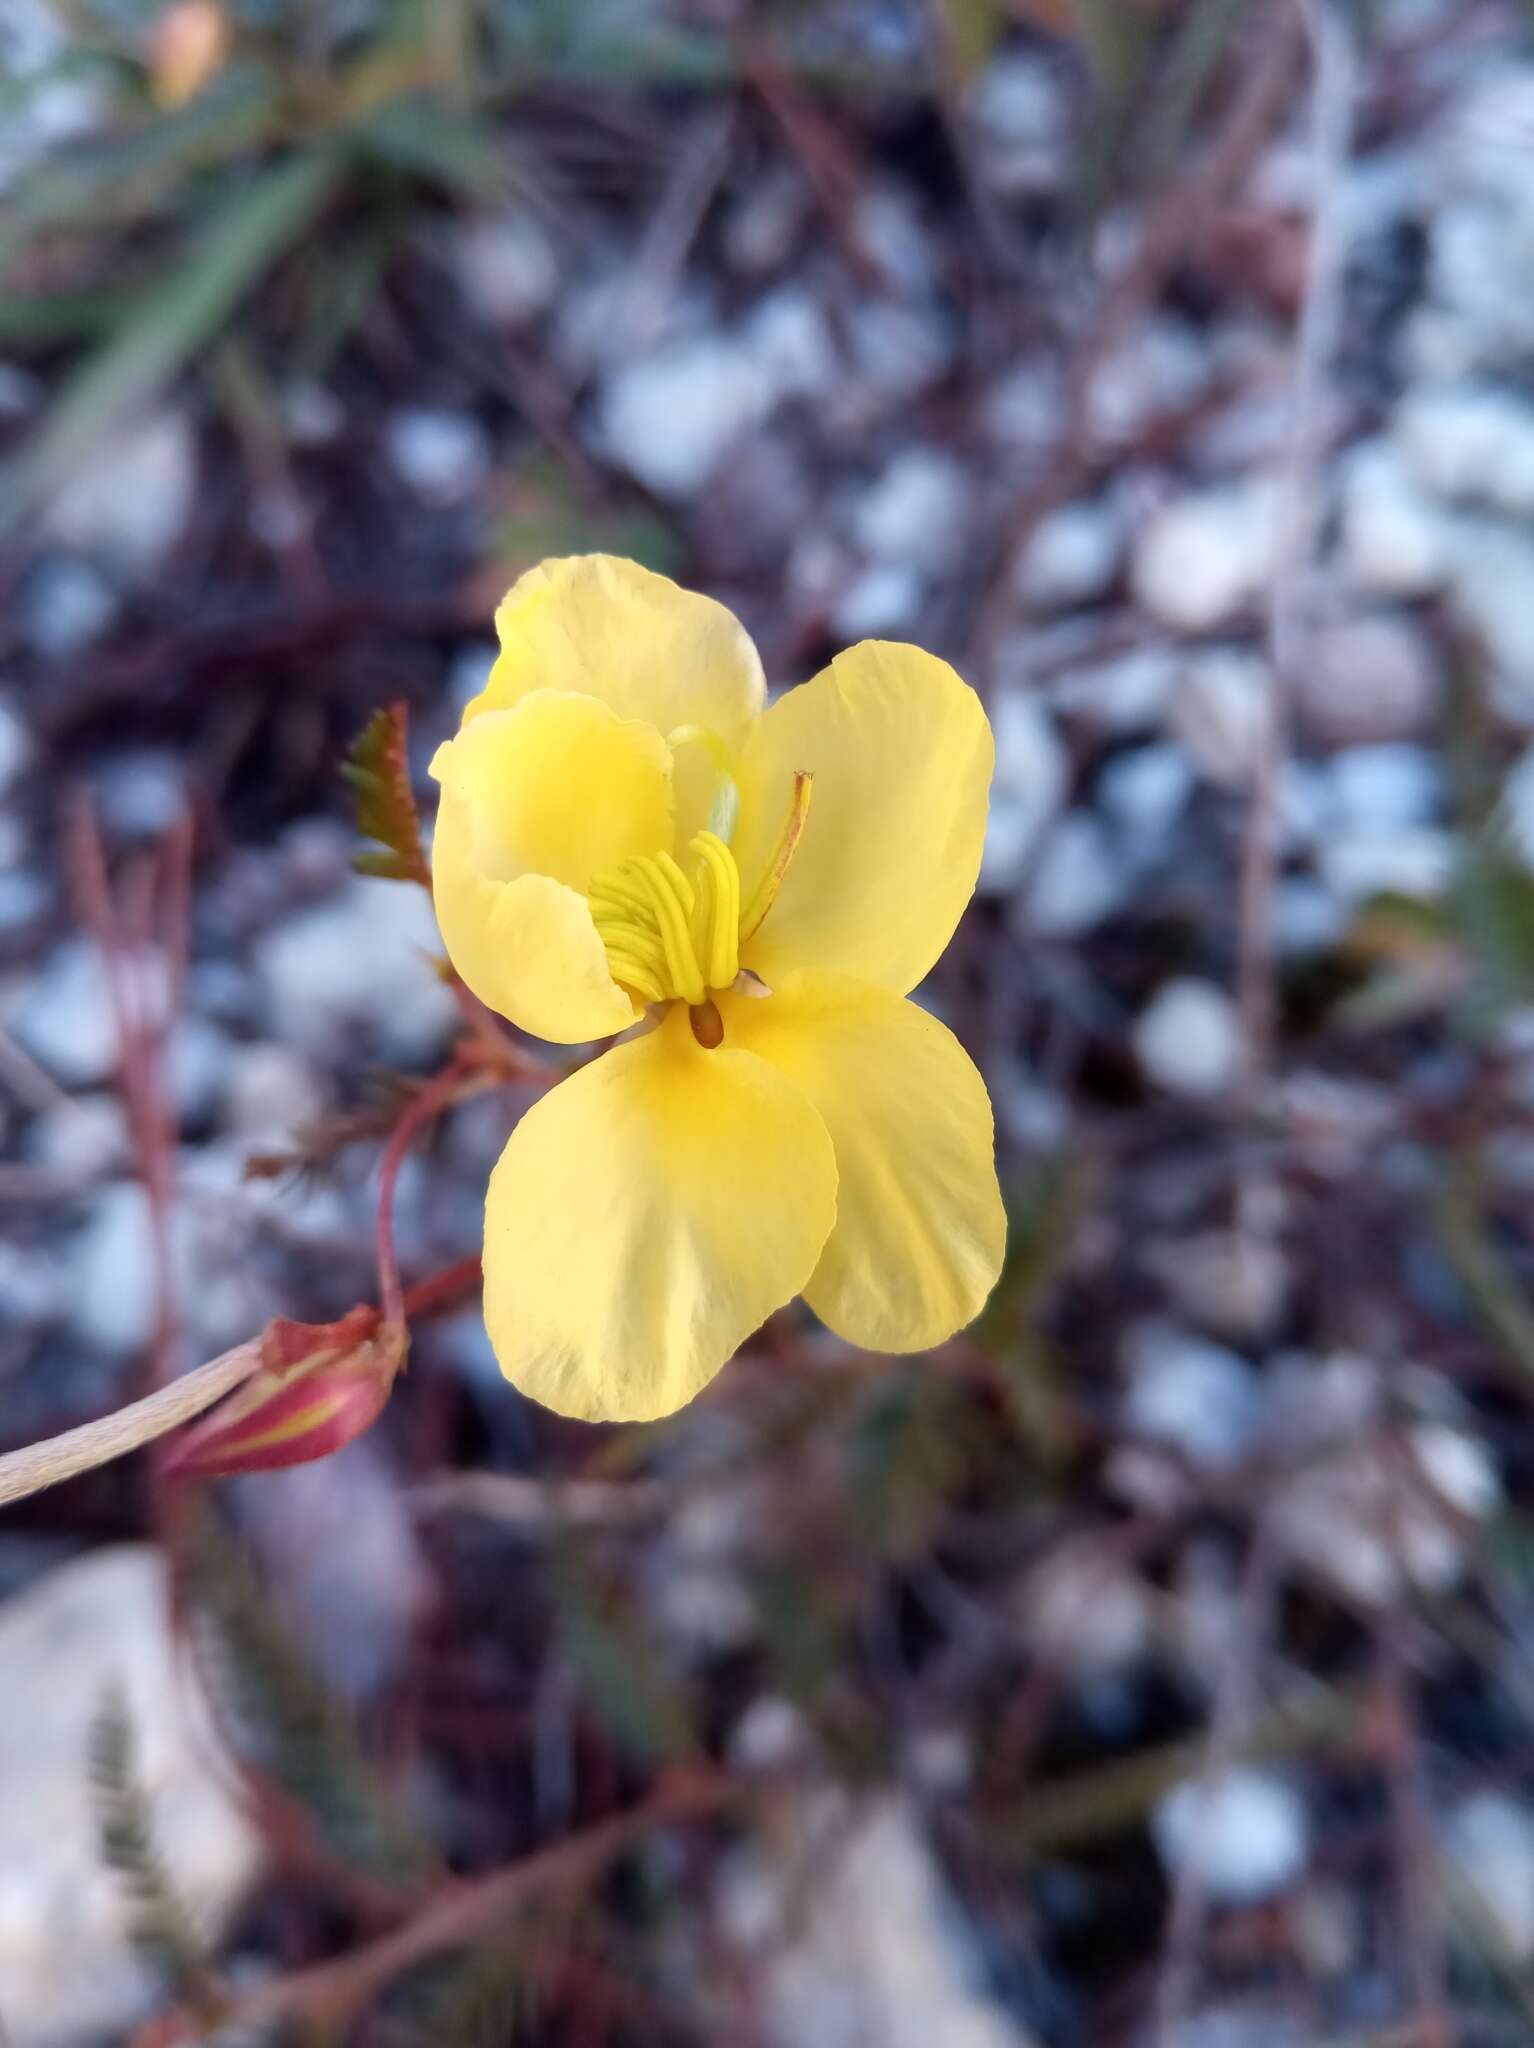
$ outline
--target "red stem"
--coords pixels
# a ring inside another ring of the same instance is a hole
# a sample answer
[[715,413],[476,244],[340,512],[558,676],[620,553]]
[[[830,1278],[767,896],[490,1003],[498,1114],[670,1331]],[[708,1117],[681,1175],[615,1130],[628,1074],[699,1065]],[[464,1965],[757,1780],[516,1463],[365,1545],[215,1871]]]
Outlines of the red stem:
[[385,1325],[403,1325],[405,1318],[405,1302],[396,1253],[394,1231],[394,1200],[397,1181],[407,1152],[421,1130],[462,1095],[492,1085],[493,1076],[473,1074],[462,1059],[456,1059],[415,1093],[393,1128],[381,1161],[376,1233],[380,1307]]
[[459,1298],[471,1294],[482,1282],[482,1263],[479,1255],[471,1255],[424,1279],[404,1291],[403,1308],[407,1319],[438,1313],[456,1304]]

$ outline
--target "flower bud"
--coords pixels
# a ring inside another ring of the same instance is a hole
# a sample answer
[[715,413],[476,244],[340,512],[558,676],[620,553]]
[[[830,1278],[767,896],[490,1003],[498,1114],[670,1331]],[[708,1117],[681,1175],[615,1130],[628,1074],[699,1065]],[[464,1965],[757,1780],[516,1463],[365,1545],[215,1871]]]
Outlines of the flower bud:
[[402,1326],[385,1324],[376,1308],[359,1306],[337,1321],[316,1326],[278,1317],[263,1332],[261,1368],[207,1415],[188,1427],[163,1453],[161,1471],[170,1478],[204,1478],[288,1467],[326,1457],[364,1433],[380,1415],[406,1355],[408,1337]]
[[230,46],[230,23],[218,0],[173,0],[158,17],[154,27],[150,51],[150,75],[155,100],[163,107],[180,107],[198,94],[221,68]]

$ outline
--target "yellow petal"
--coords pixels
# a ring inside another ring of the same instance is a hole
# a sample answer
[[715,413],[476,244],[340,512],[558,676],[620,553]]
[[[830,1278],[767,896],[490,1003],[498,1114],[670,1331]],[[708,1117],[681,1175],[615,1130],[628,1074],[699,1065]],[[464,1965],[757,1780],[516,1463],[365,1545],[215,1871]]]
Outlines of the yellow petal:
[[540,690],[527,696],[513,709],[480,716],[438,749],[430,768],[446,795],[457,800],[466,818],[469,856],[478,872],[490,880],[509,881],[527,873],[545,875],[585,894],[594,875],[632,854],[670,851],[673,831],[670,748],[650,724],[621,718],[597,697]]
[[491,1178],[486,1207],[484,1314],[502,1371],[523,1392],[560,1413],[586,1420],[649,1420],[672,1413],[697,1395],[745,1338],[809,1280],[836,1215],[836,1172],[827,1129],[802,1089],[747,1051],[704,1051],[693,1037],[686,1009],[677,1004],[654,1030],[614,1048],[535,1104],[515,1130]]
[[570,886],[542,875],[524,875],[506,882],[489,879],[472,860],[469,806],[445,790],[439,808],[432,847],[433,893],[439,925],[451,964],[478,999],[532,1035],[559,1043],[581,1043],[627,1030],[638,1014],[633,1002],[613,980],[584,896]]
[[760,660],[749,637],[726,608],[630,561],[601,554],[549,560],[520,577],[495,615],[501,650],[484,690],[465,710],[466,721],[488,710],[510,708],[534,690],[575,691],[599,698],[625,719],[645,719],[663,734],[690,724],[710,729],[735,753],[763,703],[765,692]]
[[787,980],[770,998],[724,997],[725,1045],[756,1052],[800,1086],[819,1110],[835,1147],[838,1176],[837,1221],[805,1294],[812,1308],[834,1331],[861,1347],[888,1352],[918,1351],[941,1341],[975,1318],[997,1279],[1005,1246],[1006,1221],[994,1163],[993,1116],[983,1080],[951,1032],[919,1006],[890,992],[837,976],[808,974]]
[[747,901],[770,860],[791,798],[795,771],[813,773],[812,798],[801,838],[773,909],[746,951],[746,963],[771,984],[797,968],[843,972],[903,993],[918,984],[943,951],[975,885],[983,843],[994,751],[988,720],[979,699],[948,664],[913,646],[867,641],[842,654],[821,675],[787,693],[759,722],[748,740],[741,768],[741,816],[735,846]]

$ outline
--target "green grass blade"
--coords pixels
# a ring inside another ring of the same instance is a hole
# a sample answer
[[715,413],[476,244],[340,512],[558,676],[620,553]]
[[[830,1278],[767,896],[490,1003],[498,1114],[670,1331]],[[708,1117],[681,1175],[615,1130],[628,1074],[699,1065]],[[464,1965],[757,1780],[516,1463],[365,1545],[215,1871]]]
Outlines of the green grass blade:
[[[8,195],[0,228],[0,273],[10,268],[41,232],[68,227],[98,233],[107,227],[140,221],[175,203],[191,179],[258,146],[273,131],[279,101],[273,80],[259,67],[240,66],[190,104],[118,130],[84,136],[38,160]],[[0,95],[0,121],[5,117],[4,98]]]
[[475,199],[488,200],[504,195],[509,176],[490,135],[476,127],[464,109],[440,101],[425,93],[413,93],[392,100],[375,110],[354,128],[351,139],[370,159],[386,167]]
[[0,477],[0,538],[16,528],[35,505],[74,471],[125,418],[152,399],[210,339],[257,278],[314,217],[331,192],[339,172],[339,158],[323,150],[268,171],[218,222],[172,282],[150,299],[70,378],[38,432]]

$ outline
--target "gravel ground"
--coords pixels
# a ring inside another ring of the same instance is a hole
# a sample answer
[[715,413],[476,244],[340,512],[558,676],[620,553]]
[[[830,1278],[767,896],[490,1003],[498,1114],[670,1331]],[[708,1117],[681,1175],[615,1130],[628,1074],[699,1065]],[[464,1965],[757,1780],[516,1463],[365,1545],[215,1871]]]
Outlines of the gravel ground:
[[[925,996],[975,1051],[995,1095],[1015,1252],[986,1321],[938,1359],[871,1369],[790,1317],[674,1424],[623,1434],[558,1423],[500,1382],[474,1303],[419,1328],[410,1373],[375,1433],[330,1464],[229,1485],[220,1504],[288,1634],[350,1713],[409,1822],[455,1869],[484,1870],[573,1835],[706,1757],[749,1804],[752,1825],[666,1830],[537,1938],[555,1965],[488,1994],[486,2033],[430,2014],[453,1981],[384,1992],[348,2040],[704,2041],[841,2048],[1502,2042],[1534,2039],[1534,1433],[1530,1430],[1534,1023],[1534,44],[1519,8],[1398,0],[1359,50],[1279,7],[1248,10],[1173,161],[1082,191],[1101,94],[1082,48],[1020,17],[970,78],[937,91],[926,16],[892,3],[810,10],[793,31],[834,82],[763,65],[746,83],[540,89],[506,139],[527,158],[515,200],[427,208],[322,381],[290,371],[275,289],[243,316],[269,401],[251,426],[210,373],[183,378],[102,437],[8,547],[0,623],[0,1435],[19,1445],[138,1392],[163,1328],[111,1002],[67,856],[66,811],[87,790],[123,886],[181,817],[194,827],[186,975],[147,945],[134,963],[175,1129],[174,1296],[189,1364],[288,1314],[323,1319],[370,1295],[379,1102],[442,1062],[456,1026],[423,896],[358,874],[337,763],[374,706],[406,699],[418,768],[482,681],[494,598],[521,565],[575,547],[634,552],[736,607],[783,685],[858,637],[913,638],[953,659],[987,696],[999,750],[980,896]],[[0,1896],[0,2014],[16,2048],[125,2039],[162,1993],[125,1959],[119,1891],[94,1879],[83,1726],[50,1706],[123,1674],[171,1870],[200,1901],[238,1985],[266,1983],[385,1924],[323,1799],[283,1778],[314,1839],[184,1773],[154,1490],[127,1468],[9,1511],[0,1532],[0,1661],[31,1706],[0,1734],[0,1810],[20,1816]],[[400,1253],[415,1276],[476,1249],[483,1183],[520,1103],[495,1095],[457,1108],[400,1183]],[[22,448],[64,366],[19,348],[0,364],[0,436]],[[99,108],[43,94],[0,171]],[[246,1162],[297,1147],[307,1170],[253,1180]]]

